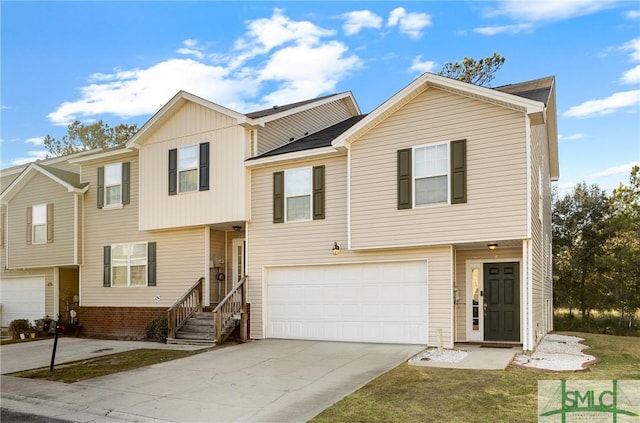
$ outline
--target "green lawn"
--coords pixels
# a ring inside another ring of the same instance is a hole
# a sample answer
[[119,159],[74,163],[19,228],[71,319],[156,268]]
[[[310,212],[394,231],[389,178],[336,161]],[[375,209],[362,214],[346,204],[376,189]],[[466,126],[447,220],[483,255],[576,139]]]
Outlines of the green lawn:
[[55,365],[53,374],[49,372],[49,368],[29,370],[10,374],[14,376],[71,383],[92,378],[134,369],[189,356],[210,350],[204,349],[192,351],[157,349],[138,349],[65,364]]
[[537,380],[580,379],[640,379],[640,338],[565,332],[565,334],[579,336],[585,339],[584,343],[592,347],[584,352],[598,357],[600,361],[583,372],[551,372],[510,367],[504,371],[470,370],[448,369],[413,366],[403,363],[327,409],[310,421],[315,423],[326,422],[421,422],[437,421],[458,422],[537,422]]

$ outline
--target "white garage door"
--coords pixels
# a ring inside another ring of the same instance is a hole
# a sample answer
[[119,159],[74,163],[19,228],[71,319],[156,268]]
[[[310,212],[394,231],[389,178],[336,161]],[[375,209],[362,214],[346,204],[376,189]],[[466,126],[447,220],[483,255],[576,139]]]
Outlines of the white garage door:
[[32,277],[26,278],[1,279],[0,283],[0,304],[1,326],[8,326],[10,322],[16,319],[28,319],[32,322],[43,317],[45,313],[45,284],[44,277]]
[[267,338],[327,340],[340,341],[386,343],[426,344],[428,339],[427,310],[427,261],[421,261],[289,267],[276,267],[267,269]]

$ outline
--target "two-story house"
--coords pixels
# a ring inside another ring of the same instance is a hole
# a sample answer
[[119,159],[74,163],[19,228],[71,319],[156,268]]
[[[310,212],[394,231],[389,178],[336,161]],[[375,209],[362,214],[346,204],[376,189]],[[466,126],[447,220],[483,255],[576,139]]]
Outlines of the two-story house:
[[554,78],[549,78],[492,89],[481,87],[426,73],[367,115],[358,117],[246,161],[251,173],[251,218],[247,227],[249,243],[248,274],[252,337],[425,344],[452,347],[455,342],[492,342],[521,344],[526,351],[532,349],[544,333],[552,329],[552,291],[550,241],[550,182],[558,177],[557,139]]
[[6,328],[13,319],[39,320],[45,316],[69,318],[68,312],[79,304],[79,267],[82,263],[83,219],[83,197],[89,187],[80,181],[78,166],[69,163],[69,159],[83,156],[92,152],[83,152],[69,156],[50,159],[4,169],[0,173],[0,325]]
[[[529,351],[552,326],[552,291],[550,241],[550,182],[558,178],[557,139],[554,78],[489,89],[426,73],[367,115],[362,115],[351,93],[337,94],[244,115],[182,91],[157,112],[124,147],[72,157],[67,166],[80,167],[78,181],[59,185],[78,200],[77,259],[68,264],[79,268],[80,319],[86,334],[141,338],[146,324],[180,301],[211,308],[226,301],[241,280],[248,290],[251,339],[280,338],[427,344],[451,347],[456,342],[491,342],[519,344]],[[24,189],[13,184],[2,192],[2,202],[13,215],[13,208],[47,204],[46,198],[19,204],[9,198]]]

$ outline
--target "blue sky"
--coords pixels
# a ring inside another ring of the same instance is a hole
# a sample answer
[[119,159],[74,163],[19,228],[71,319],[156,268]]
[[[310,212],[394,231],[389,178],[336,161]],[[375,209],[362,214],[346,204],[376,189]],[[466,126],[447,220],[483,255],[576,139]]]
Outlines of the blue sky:
[[363,113],[369,112],[425,71],[436,72],[447,62],[486,57],[498,52],[507,59],[491,85],[496,86],[555,75],[557,90],[560,172],[559,190],[565,192],[578,182],[596,183],[606,190],[628,181],[631,165],[640,163],[640,3],[633,1],[558,0],[551,2],[504,1],[454,2],[276,2],[27,2],[1,1],[1,30],[0,164],[2,168],[45,157],[42,139],[48,134],[57,138],[66,133],[66,125],[75,119],[86,123],[101,119],[112,125],[123,122],[141,125],[180,89],[244,113],[335,92],[352,91]]

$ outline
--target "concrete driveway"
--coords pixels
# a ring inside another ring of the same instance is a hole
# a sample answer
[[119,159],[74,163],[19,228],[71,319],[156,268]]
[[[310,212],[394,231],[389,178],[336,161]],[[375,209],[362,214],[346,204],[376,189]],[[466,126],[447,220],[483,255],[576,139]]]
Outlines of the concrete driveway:
[[217,422],[304,422],[334,403],[422,350],[422,346],[284,340],[262,340],[239,345],[233,345],[182,359],[130,371],[71,384],[38,381],[2,376],[2,406],[17,411],[25,411],[73,421],[84,421],[117,419],[128,421]]

